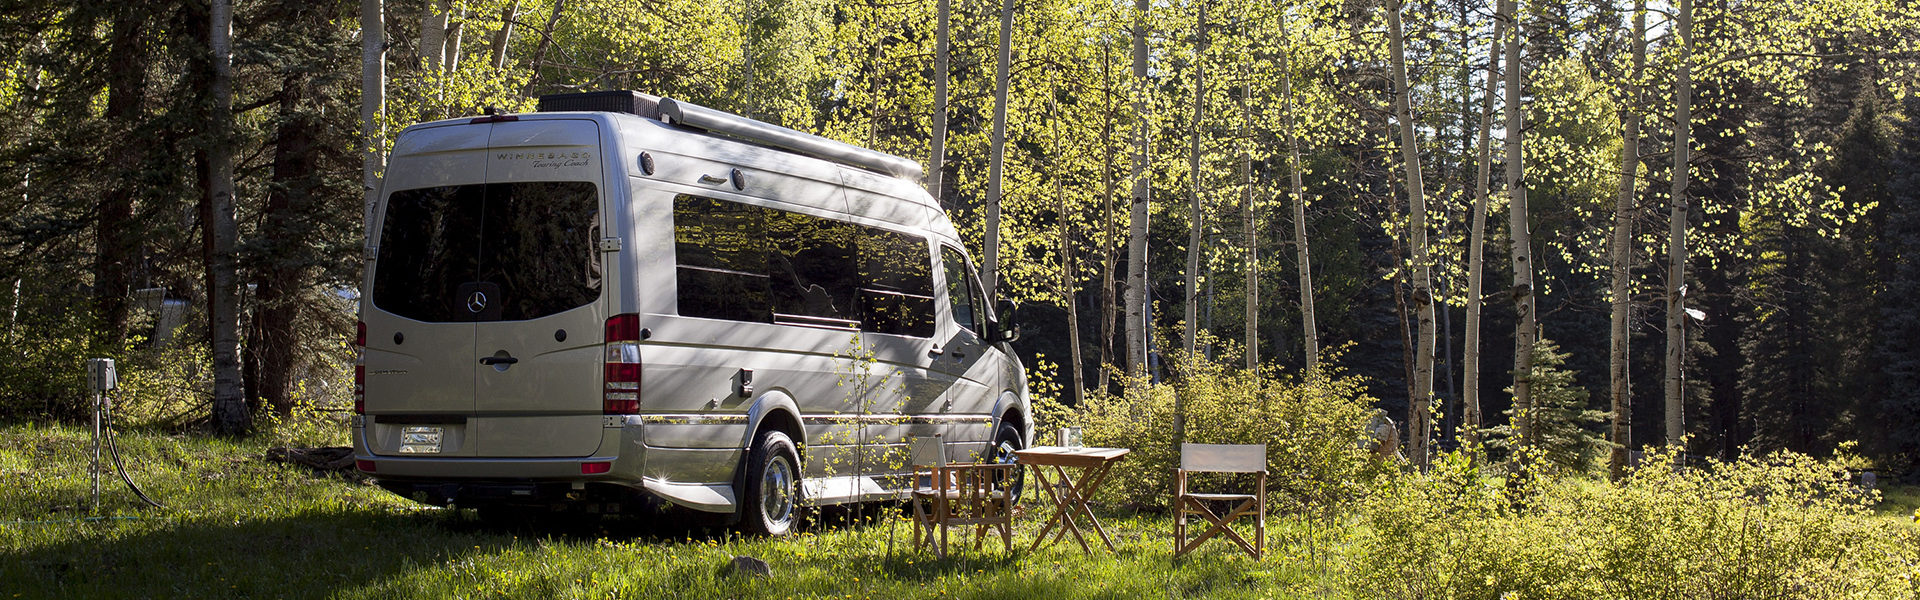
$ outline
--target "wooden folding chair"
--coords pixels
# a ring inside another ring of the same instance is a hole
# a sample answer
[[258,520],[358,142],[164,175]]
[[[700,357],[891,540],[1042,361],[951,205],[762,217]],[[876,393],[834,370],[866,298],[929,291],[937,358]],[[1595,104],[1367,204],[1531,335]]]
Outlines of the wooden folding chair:
[[980,551],[989,528],[1000,534],[1008,552],[1011,552],[1012,507],[1008,495],[999,483],[1010,480],[1019,465],[990,463],[947,464],[941,438],[915,438],[913,445],[914,488],[910,498],[914,512],[915,546],[930,545],[936,556],[944,557],[949,549],[948,531],[951,526],[975,526],[975,551]]
[[[1266,445],[1226,445],[1182,443],[1181,466],[1176,470],[1175,527],[1175,557],[1182,556],[1214,536],[1223,534],[1257,560],[1264,557],[1266,488]],[[1188,474],[1201,473],[1257,473],[1257,485],[1253,494],[1193,493],[1188,491]],[[1254,527],[1255,541],[1251,544],[1229,525],[1242,515],[1255,517]],[[1209,528],[1189,542],[1187,538],[1187,520],[1189,515],[1198,515],[1210,523]],[[1224,514],[1214,512],[1210,503],[1227,503],[1228,509]]]

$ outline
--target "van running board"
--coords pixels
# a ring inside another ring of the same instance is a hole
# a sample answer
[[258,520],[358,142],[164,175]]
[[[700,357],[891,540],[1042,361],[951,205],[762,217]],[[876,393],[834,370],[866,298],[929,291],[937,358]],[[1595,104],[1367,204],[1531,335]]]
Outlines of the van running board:
[[887,487],[869,476],[839,476],[835,477],[810,478],[802,480],[803,491],[808,505],[818,506],[905,498],[905,491]]
[[[808,478],[801,481],[806,505],[815,506],[902,499],[906,497],[907,490],[886,487],[874,478],[867,476],[840,476],[836,477]],[[726,484],[702,484],[676,483],[647,477],[643,482],[644,489],[673,503],[700,511],[723,513],[736,511],[737,499],[733,486]]]

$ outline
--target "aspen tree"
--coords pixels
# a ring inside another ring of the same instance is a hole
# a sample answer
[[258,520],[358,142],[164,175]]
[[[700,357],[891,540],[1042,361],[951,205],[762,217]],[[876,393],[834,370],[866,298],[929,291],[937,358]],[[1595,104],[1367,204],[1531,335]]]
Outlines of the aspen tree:
[[1469,246],[1468,288],[1466,303],[1463,362],[1464,375],[1462,388],[1464,431],[1469,445],[1478,445],[1484,424],[1480,406],[1481,313],[1484,293],[1484,263],[1485,235],[1492,164],[1491,135],[1494,101],[1500,82],[1500,64],[1507,24],[1505,20],[1495,19],[1485,78],[1485,90],[1481,104],[1476,177]]
[[212,337],[211,355],[214,373],[213,419],[216,430],[224,434],[235,435],[247,432],[251,424],[250,412],[244,396],[239,351],[239,295],[236,257],[237,229],[235,221],[233,127],[232,5],[230,0],[213,0],[211,7],[210,47],[212,52],[213,76],[209,86],[213,104],[209,121],[213,139],[208,148],[209,213],[206,222],[209,319]]
[[1610,476],[1616,480],[1625,476],[1630,438],[1631,410],[1628,355],[1629,323],[1632,308],[1630,282],[1632,265],[1631,258],[1641,119],[1638,109],[1642,95],[1639,91],[1645,63],[1645,0],[1634,0],[1631,40],[1632,66],[1627,82],[1623,83],[1621,169],[1615,208],[1613,237],[1610,250],[1611,276],[1610,329],[1610,386],[1612,417],[1610,440],[1613,444],[1609,461]]
[[1396,94],[1395,110],[1399,124],[1401,157],[1408,200],[1413,299],[1416,304],[1417,336],[1411,397],[1408,404],[1410,437],[1409,448],[1414,464],[1424,468],[1428,463],[1428,445],[1431,427],[1433,373],[1436,342],[1434,301],[1432,295],[1427,235],[1426,206],[1416,133],[1411,114],[1411,98],[1405,66],[1405,42],[1400,13],[1401,0],[1388,0],[1390,59]]

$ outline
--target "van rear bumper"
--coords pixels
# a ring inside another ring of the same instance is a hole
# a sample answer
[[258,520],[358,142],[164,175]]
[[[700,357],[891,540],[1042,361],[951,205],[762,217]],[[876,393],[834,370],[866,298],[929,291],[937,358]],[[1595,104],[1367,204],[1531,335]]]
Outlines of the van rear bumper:
[[[414,478],[442,480],[483,479],[515,479],[581,481],[600,481],[637,480],[644,463],[644,446],[640,443],[642,432],[638,423],[618,424],[600,429],[602,438],[594,451],[587,456],[567,457],[489,457],[426,455],[381,455],[374,452],[361,419],[356,418],[354,432],[355,460],[370,461],[375,468],[368,474],[377,479]],[[583,463],[608,463],[613,463],[607,471],[590,475],[583,473]]]
[[[696,449],[651,447],[644,444],[639,419],[629,417],[620,426],[603,428],[603,440],[593,456],[550,458],[517,458],[377,455],[372,452],[361,429],[355,428],[355,459],[371,462],[374,469],[368,474],[384,488],[402,496],[434,504],[544,504],[557,501],[570,502],[581,497],[580,490],[604,492],[585,497],[606,496],[605,492],[621,489],[703,512],[729,513],[735,511],[736,501],[731,481],[733,463],[737,462],[740,449]],[[583,463],[612,463],[607,473],[583,474]],[[646,469],[651,456],[654,469]]]

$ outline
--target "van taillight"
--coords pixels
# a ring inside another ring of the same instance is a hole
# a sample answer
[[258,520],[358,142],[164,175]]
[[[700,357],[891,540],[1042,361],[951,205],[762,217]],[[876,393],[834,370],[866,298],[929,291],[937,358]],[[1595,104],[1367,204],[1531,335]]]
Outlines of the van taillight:
[[364,322],[356,322],[356,337],[354,351],[356,360],[354,370],[354,414],[365,414],[364,399],[365,366],[364,352],[366,336],[366,327]]
[[620,314],[606,320],[604,334],[604,371],[603,414],[637,414],[640,408],[641,370],[639,320],[637,314]]

